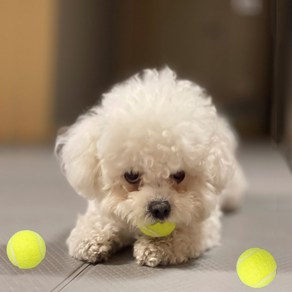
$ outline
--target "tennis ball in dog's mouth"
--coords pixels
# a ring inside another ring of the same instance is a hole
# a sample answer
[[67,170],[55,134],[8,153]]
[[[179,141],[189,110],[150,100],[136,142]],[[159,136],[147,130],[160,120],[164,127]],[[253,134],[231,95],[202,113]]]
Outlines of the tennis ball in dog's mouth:
[[142,233],[148,236],[153,237],[165,237],[171,234],[174,230],[176,226],[176,224],[172,222],[167,221],[162,223],[158,222],[154,224],[144,226],[140,226],[139,228]]
[[7,247],[7,255],[11,263],[21,269],[29,269],[34,268],[42,262],[45,257],[46,251],[46,246],[44,241],[42,237],[37,233],[33,231],[28,230],[24,230],[16,233],[12,236],[8,242]]

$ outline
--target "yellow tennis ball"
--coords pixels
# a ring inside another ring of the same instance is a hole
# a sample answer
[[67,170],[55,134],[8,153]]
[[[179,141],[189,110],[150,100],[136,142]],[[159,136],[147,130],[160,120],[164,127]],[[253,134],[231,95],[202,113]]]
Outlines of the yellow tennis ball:
[[273,281],[276,275],[277,264],[273,256],[267,251],[263,249],[259,248],[251,248],[242,253],[238,259],[236,267],[238,276],[241,281],[245,284],[250,287],[256,288],[260,288],[264,287]]
[[8,242],[6,252],[7,250],[7,255],[11,263],[19,268],[24,269],[29,269],[34,268],[42,262],[45,257],[46,251],[46,246],[44,241],[42,237],[37,233],[33,231],[28,230],[24,230],[16,233],[10,238]]
[[169,222],[168,221],[166,222],[160,223],[160,222],[150,225],[148,225],[140,227],[138,228],[142,231],[141,232],[148,236],[153,237],[164,237],[170,235],[173,231],[175,229],[176,225],[175,223]]

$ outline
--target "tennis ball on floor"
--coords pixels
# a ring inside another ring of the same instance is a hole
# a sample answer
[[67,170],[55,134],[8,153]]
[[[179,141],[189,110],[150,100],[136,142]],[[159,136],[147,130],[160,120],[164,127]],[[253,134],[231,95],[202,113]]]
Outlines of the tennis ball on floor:
[[259,248],[251,248],[242,253],[238,259],[236,267],[238,276],[241,281],[246,285],[250,287],[257,288],[261,288],[266,286],[273,281],[276,275],[277,264],[273,256],[267,251],[263,249]]
[[11,263],[21,269],[29,269],[34,268],[42,262],[45,257],[46,251],[46,246],[44,241],[42,237],[37,233],[33,231],[28,230],[24,230],[16,233],[10,238],[8,242],[6,252],[7,250],[7,255]]
[[144,234],[151,237],[165,237],[171,234],[175,228],[176,226],[176,224],[171,222],[167,222],[169,221],[161,223],[160,222],[153,224],[140,227],[139,228],[143,234]]

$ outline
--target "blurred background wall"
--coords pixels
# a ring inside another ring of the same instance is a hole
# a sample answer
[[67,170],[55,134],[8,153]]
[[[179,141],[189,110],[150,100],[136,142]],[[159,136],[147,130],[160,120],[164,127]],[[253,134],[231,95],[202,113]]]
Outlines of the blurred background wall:
[[125,0],[121,1],[99,0],[0,0],[0,26],[1,44],[0,51],[0,142],[12,144],[47,142],[53,139],[58,127],[72,123],[78,115],[94,104],[100,97],[102,93],[115,83],[124,79],[144,68],[161,67],[167,64],[176,71],[180,77],[191,79],[203,86],[214,96],[214,101],[229,117],[243,138],[257,138],[269,135],[272,88],[272,57],[271,4],[269,0],[181,0],[177,1],[159,0]]
[[11,143],[29,143],[45,141],[51,136],[54,131],[54,126],[53,115],[55,108],[55,100],[54,95],[55,89],[56,49],[56,40],[55,36],[57,31],[56,14],[57,8],[54,0],[43,1],[31,0],[0,0],[0,142]]

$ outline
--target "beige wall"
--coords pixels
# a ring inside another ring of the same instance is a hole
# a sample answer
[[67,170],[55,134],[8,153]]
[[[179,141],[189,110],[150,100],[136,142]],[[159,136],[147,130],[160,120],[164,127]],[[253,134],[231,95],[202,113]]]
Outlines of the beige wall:
[[0,49],[0,142],[10,143],[21,142],[39,142],[46,141],[50,135],[53,127],[52,112],[53,104],[52,93],[53,71],[54,67],[55,27],[55,0],[0,0],[0,34],[1,38]]

